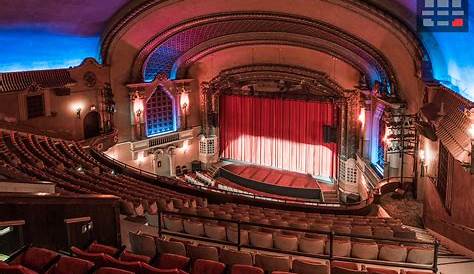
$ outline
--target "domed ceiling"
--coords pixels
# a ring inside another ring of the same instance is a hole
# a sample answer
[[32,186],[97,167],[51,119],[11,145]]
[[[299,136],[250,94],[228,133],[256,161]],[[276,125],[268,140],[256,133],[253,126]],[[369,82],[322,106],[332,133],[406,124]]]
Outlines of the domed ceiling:
[[[42,69],[60,68],[78,65],[85,57],[94,57],[100,61],[100,44],[101,36],[114,14],[119,14],[130,10],[135,6],[153,1],[137,0],[133,1],[119,0],[98,1],[94,0],[72,0],[68,1],[48,0],[20,0],[14,1],[0,0],[0,51],[2,55],[0,62],[0,72]],[[474,50],[472,46],[474,39],[474,33],[471,27],[471,31],[463,33],[419,33],[418,35],[427,50],[433,66],[433,76],[469,99],[474,100]],[[414,31],[416,24],[416,0],[364,0],[379,8],[381,12],[389,13],[397,17]],[[469,2],[469,11],[472,15],[474,11],[474,1]],[[471,16],[468,20],[472,27],[474,21]],[[362,0],[346,0],[350,2]]]

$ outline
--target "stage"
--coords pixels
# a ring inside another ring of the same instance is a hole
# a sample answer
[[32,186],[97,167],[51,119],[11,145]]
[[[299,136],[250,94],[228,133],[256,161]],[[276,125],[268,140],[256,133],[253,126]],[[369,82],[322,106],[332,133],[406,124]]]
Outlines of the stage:
[[260,166],[247,164],[228,164],[221,167],[218,175],[224,178],[243,187],[271,194],[296,198],[311,199],[321,200],[321,187],[317,180],[309,175],[299,173]]

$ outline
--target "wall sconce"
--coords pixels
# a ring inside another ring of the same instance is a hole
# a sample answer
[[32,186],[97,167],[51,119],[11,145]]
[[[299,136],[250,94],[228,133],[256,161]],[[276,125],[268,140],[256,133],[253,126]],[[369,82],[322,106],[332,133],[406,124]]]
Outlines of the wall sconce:
[[181,92],[180,99],[180,105],[182,109],[184,117],[184,129],[187,129],[187,113],[189,105],[189,97],[188,93],[183,87],[183,91]]
[[143,110],[139,109],[135,111],[135,113],[138,119],[140,119],[142,112],[142,111]]
[[80,119],[81,117],[81,112],[83,108],[82,104],[80,103],[76,103],[71,106],[72,109],[75,113],[77,118]]
[[382,139],[382,142],[386,144],[386,145],[390,145],[391,143],[391,139],[389,137],[390,133],[390,129],[387,127],[385,127],[384,135]]
[[363,107],[360,109],[360,113],[358,117],[359,123],[360,121],[363,127],[365,123],[365,108]]
[[470,127],[467,130],[467,132],[470,138],[471,144],[471,150],[470,173],[473,174],[474,174],[474,123],[471,123]]
[[189,147],[188,140],[184,140],[182,145],[182,149],[183,153],[186,153],[187,152]]
[[81,112],[82,110],[79,106],[76,110],[76,116],[79,120],[81,117]]
[[136,160],[138,164],[139,168],[143,162],[144,164],[145,158],[143,152],[139,152],[137,156],[137,160]]
[[420,149],[419,152],[419,156],[421,167],[421,172],[420,176],[423,177],[425,176],[425,170],[426,166],[425,163],[426,157],[426,153],[424,149]]
[[144,107],[143,100],[140,98],[135,98],[133,102],[133,109],[138,119],[140,119],[141,114],[143,113]]

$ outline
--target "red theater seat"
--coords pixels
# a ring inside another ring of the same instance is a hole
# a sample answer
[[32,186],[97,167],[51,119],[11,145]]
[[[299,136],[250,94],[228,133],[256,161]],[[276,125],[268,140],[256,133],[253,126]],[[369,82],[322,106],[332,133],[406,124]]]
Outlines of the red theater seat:
[[220,261],[228,266],[231,266],[236,264],[241,265],[253,265],[253,261],[252,254],[248,252],[234,250],[223,248],[220,253]]
[[96,242],[91,243],[87,249],[87,251],[90,253],[102,253],[114,256],[118,253],[119,249],[116,248],[111,246],[100,244]]
[[418,271],[407,271],[403,269],[400,272],[400,274],[431,274],[434,272]]
[[189,263],[190,259],[190,258],[183,256],[178,255],[174,254],[167,253],[160,255],[159,262],[157,266],[157,267],[161,269],[176,269],[174,268],[181,269],[186,269]]
[[231,270],[231,274],[264,274],[264,270],[262,268],[248,265],[244,265],[236,264],[232,266]]
[[103,253],[91,253],[83,251],[82,250],[78,248],[73,246],[72,248],[71,246],[71,252],[78,257],[82,259],[87,260],[92,262],[98,267],[104,266],[108,263],[110,256]]
[[5,263],[1,262],[0,263],[0,273],[5,274],[38,274],[38,272],[32,270],[20,265],[9,265]]
[[29,269],[37,272],[42,273],[48,269],[55,261],[59,259],[60,256],[55,252],[47,249],[34,247],[30,247],[18,257],[10,264],[15,265],[21,265]]
[[156,239],[157,250],[159,254],[169,253],[178,255],[185,256],[187,255],[185,246],[182,242],[170,241],[162,239]]
[[266,272],[271,273],[275,271],[281,271],[286,272],[290,270],[290,261],[289,257],[285,256],[280,256],[264,254],[256,254],[255,257],[255,265],[260,267],[266,271]]
[[122,261],[132,262],[137,261],[147,263],[149,263],[151,260],[150,256],[149,258],[148,256],[135,254],[127,251],[125,251],[121,254],[120,259]]
[[156,268],[144,263],[142,263],[141,266],[140,274],[186,274],[186,272],[175,268],[173,269],[162,269]]
[[225,264],[218,262],[213,261],[209,260],[199,259],[195,261],[192,269],[191,274],[220,274],[224,273],[225,268]]
[[359,269],[357,264],[356,263],[348,262],[338,261],[334,261],[332,262],[331,263],[331,267],[339,267],[353,270],[357,270]]
[[137,261],[131,262],[121,261],[112,257],[108,256],[107,257],[107,261],[105,265],[106,267],[110,267],[127,270],[130,271],[137,273],[139,273],[139,272],[141,268],[141,263]]
[[219,261],[219,253],[217,248],[213,246],[207,246],[203,245],[195,246],[189,245],[188,247],[188,251],[189,255],[192,260],[201,259],[216,261]]
[[398,271],[390,269],[381,268],[373,267],[367,267],[366,269],[368,274],[398,274]]
[[108,267],[103,267],[99,269],[94,273],[97,274],[134,274],[134,272],[132,272],[124,270]]
[[93,263],[89,261],[77,258],[65,256],[62,256],[58,262],[45,273],[48,274],[87,274],[94,267],[94,263]]
[[292,270],[297,273],[300,274],[329,274],[329,265],[313,261],[305,260],[295,259],[292,264]]
[[358,266],[356,263],[347,262],[333,261],[335,262],[331,262],[331,274],[365,274],[368,272],[364,271],[359,271]]

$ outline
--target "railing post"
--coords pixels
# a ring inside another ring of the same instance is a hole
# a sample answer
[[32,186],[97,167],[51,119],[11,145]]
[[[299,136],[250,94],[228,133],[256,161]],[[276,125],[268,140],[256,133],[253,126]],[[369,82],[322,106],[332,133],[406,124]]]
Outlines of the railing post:
[[334,235],[334,231],[331,231],[329,235],[329,257],[330,263],[333,259],[333,247]]
[[162,212],[160,209],[158,212],[158,235],[160,239],[162,236]]
[[438,251],[439,253],[440,242],[437,240],[435,240],[434,245],[434,253],[433,266],[432,268],[434,273],[437,273],[438,271]]
[[238,237],[237,242],[237,248],[239,252],[241,249],[241,228],[240,221],[238,221],[237,224],[237,235],[238,233],[237,237],[238,235],[237,239]]

